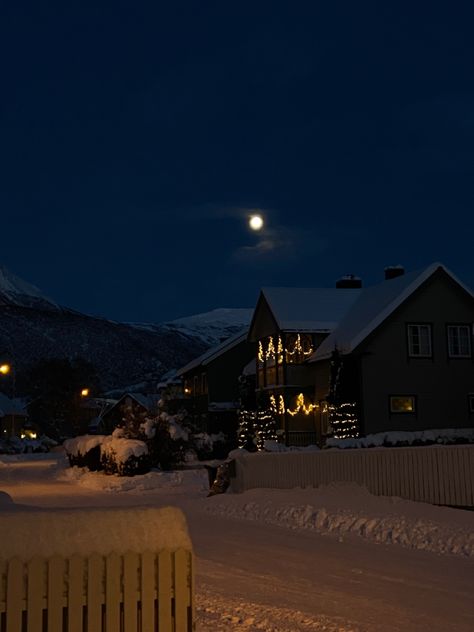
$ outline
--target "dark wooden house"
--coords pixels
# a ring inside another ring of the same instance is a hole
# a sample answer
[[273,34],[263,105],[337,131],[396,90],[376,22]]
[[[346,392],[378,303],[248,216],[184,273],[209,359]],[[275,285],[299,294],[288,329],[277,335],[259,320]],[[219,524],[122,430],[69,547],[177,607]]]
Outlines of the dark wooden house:
[[256,345],[247,340],[247,330],[229,338],[216,347],[212,348],[178,371],[177,376],[181,378],[184,398],[184,405],[192,417],[196,425],[204,431],[211,433],[223,432],[231,436],[235,435],[237,428],[237,419],[239,407],[239,378],[245,366],[254,358]]
[[348,277],[334,289],[269,288],[262,290],[250,329],[249,338],[257,343],[258,382],[257,391],[263,406],[272,407],[286,444],[324,443],[326,436],[349,437],[391,430],[419,430],[451,427],[464,428],[474,426],[474,368],[472,350],[474,299],[473,293],[440,264],[434,264],[422,270],[407,274],[400,267],[387,269],[386,278],[382,283],[364,289],[357,279]]

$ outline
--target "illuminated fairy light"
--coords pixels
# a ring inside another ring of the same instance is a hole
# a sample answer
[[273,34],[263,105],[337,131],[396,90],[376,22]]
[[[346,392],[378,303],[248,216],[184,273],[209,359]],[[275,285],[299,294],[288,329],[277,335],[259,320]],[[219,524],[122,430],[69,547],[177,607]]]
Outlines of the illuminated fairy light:
[[290,416],[295,416],[302,411],[305,415],[310,415],[313,411],[319,407],[319,405],[310,403],[306,404],[304,394],[300,393],[297,397],[296,406],[293,410],[287,409],[286,411]]
[[356,410],[357,404],[354,402],[345,402],[337,405],[329,404],[326,408],[326,410],[329,414],[330,423],[333,429],[333,435],[335,439],[356,438],[359,436],[359,425]]
[[289,357],[297,356],[302,357],[308,357],[313,353],[314,349],[313,345],[310,345],[308,349],[305,349],[302,343],[300,334],[298,334],[294,345],[292,349],[284,347],[281,337],[278,337],[276,351],[275,348],[275,344],[273,336],[269,336],[267,349],[265,351],[262,341],[259,341],[258,348],[258,360],[262,363],[266,360],[274,360],[277,356],[279,364],[283,363],[283,357],[285,353]]

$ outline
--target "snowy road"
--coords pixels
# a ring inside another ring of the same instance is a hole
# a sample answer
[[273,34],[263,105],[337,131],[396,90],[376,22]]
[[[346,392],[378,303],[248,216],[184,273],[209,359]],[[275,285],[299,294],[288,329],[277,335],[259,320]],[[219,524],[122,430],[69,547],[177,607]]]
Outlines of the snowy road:
[[277,632],[297,632],[305,630],[347,631],[449,631],[472,632],[474,628],[474,563],[472,559],[407,549],[396,545],[377,545],[355,536],[346,536],[342,542],[337,537],[215,515],[206,511],[218,498],[206,499],[203,490],[181,488],[114,493],[88,489],[68,480],[59,480],[55,460],[39,460],[35,462],[13,462],[0,466],[0,489],[9,493],[16,503],[40,506],[124,506],[177,504],[186,512],[197,557],[197,598],[198,631],[262,630]]

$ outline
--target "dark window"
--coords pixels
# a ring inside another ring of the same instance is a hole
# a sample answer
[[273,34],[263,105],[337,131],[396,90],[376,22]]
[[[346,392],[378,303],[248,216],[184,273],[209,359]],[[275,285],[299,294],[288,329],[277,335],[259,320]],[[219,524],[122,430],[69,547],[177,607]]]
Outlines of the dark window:
[[197,395],[199,392],[199,385],[198,376],[194,376],[193,385],[194,383],[194,393],[192,394]]
[[207,394],[207,377],[206,373],[202,373],[201,376],[201,393],[203,394]]
[[447,329],[448,341],[448,353],[450,358],[461,357],[471,357],[471,350],[470,327],[469,325],[448,325]]
[[390,413],[416,413],[416,400],[415,396],[411,395],[395,395],[390,397]]
[[407,329],[408,335],[408,349],[410,357],[432,357],[431,329],[431,324],[410,324]]

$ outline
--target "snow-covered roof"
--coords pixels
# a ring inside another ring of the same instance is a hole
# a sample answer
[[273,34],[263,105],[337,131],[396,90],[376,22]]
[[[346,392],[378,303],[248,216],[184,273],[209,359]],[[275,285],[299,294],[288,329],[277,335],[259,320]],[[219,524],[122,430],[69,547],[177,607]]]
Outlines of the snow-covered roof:
[[27,416],[27,414],[24,401],[20,399],[11,399],[2,393],[0,393],[0,417],[10,415]]
[[312,332],[333,330],[359,296],[362,290],[349,288],[342,289],[338,288],[300,288],[268,287],[262,289],[262,293],[270,308],[280,330],[285,331]]
[[[342,353],[350,353],[372,332],[424,282],[435,272],[439,269],[443,270],[450,276],[474,298],[471,290],[464,285],[448,270],[441,263],[434,263],[422,270],[412,272],[361,290],[358,298],[347,312],[336,329],[326,338],[310,358],[310,362],[328,358],[336,347]],[[348,290],[339,290],[343,293]]]
[[205,366],[224,353],[228,351],[242,342],[246,341],[248,330],[246,327],[245,329],[230,337],[218,345],[210,349],[177,371],[176,375],[181,376],[193,369],[199,366]]

